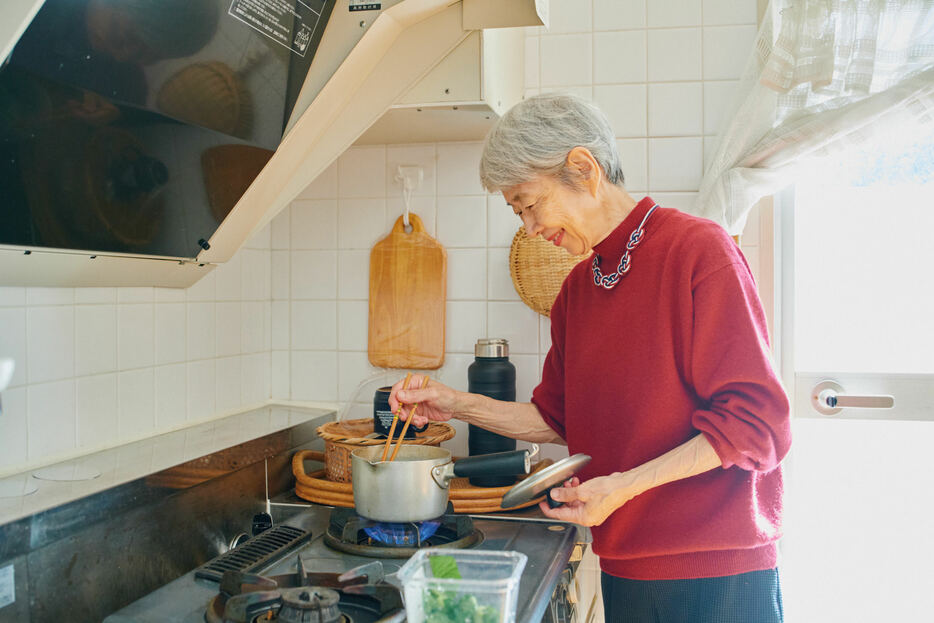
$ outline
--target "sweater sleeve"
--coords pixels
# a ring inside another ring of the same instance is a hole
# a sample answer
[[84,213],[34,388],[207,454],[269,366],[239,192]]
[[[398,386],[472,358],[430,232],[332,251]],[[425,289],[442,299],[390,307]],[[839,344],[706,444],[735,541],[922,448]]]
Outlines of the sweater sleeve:
[[788,452],[791,440],[789,400],[772,365],[765,318],[753,279],[746,264],[737,253],[736,260],[702,277],[693,287],[694,318],[691,370],[695,390],[705,406],[693,413],[692,425],[705,435],[721,459],[724,469],[735,465],[745,470],[766,472],[774,469]]
[[553,429],[562,439],[567,440],[564,420],[565,412],[564,381],[564,336],[565,332],[564,295],[566,289],[562,288],[551,310],[551,339],[552,343],[544,363],[541,382],[533,391],[531,401],[538,409],[545,423]]

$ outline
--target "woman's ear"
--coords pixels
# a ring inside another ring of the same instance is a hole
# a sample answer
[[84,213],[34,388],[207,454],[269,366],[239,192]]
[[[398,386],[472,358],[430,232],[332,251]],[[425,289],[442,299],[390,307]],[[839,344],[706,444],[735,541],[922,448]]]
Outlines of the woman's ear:
[[602,170],[590,151],[586,147],[579,146],[572,149],[568,154],[566,163],[569,170],[574,172],[583,186],[589,191],[592,196],[596,197],[602,176]]

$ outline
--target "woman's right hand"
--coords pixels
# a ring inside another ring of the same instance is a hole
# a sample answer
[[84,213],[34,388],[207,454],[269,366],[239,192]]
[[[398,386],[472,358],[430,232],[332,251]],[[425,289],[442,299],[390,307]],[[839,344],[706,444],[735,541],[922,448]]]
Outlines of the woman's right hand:
[[[414,374],[411,378],[407,389],[403,390],[404,381],[400,380],[392,386],[389,401],[390,408],[394,414],[402,402],[405,406],[399,416],[404,420],[408,418],[412,406],[417,403],[418,407],[412,425],[419,427],[430,421],[444,422],[452,418],[458,410],[461,397],[463,393],[457,391],[423,375]],[[427,388],[422,388],[423,384],[427,380]]]

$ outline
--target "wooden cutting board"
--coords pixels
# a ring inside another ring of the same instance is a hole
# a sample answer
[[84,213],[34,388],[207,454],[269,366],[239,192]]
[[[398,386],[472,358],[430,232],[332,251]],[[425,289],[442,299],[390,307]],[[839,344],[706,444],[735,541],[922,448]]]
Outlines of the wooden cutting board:
[[370,253],[368,354],[370,362],[373,366],[391,368],[436,369],[443,365],[444,353],[446,285],[446,253],[444,248],[425,231],[422,221],[416,214],[410,212],[408,217],[413,230],[407,233],[404,228],[403,217],[399,217],[389,235],[378,242]]

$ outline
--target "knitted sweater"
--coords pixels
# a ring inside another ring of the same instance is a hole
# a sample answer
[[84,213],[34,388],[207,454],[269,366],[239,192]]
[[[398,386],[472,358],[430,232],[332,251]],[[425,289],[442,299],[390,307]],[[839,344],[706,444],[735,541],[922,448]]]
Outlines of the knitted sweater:
[[[680,579],[722,576],[775,567],[782,508],[782,477],[780,462],[790,448],[790,404],[772,366],[765,318],[749,268],[733,240],[716,223],[659,206],[646,223],[643,241],[631,251],[631,268],[610,291],[595,285],[590,260],[579,263],[566,279],[551,311],[552,346],[545,361],[541,383],[531,398],[548,424],[568,442],[569,453],[587,453],[594,458],[579,474],[581,480],[632,469],[703,433],[721,458],[722,467],[646,491],[615,511],[603,524],[592,528],[594,550],[605,573],[631,579]],[[617,229],[595,247],[603,274],[614,272],[631,234],[655,202],[645,197]]]

